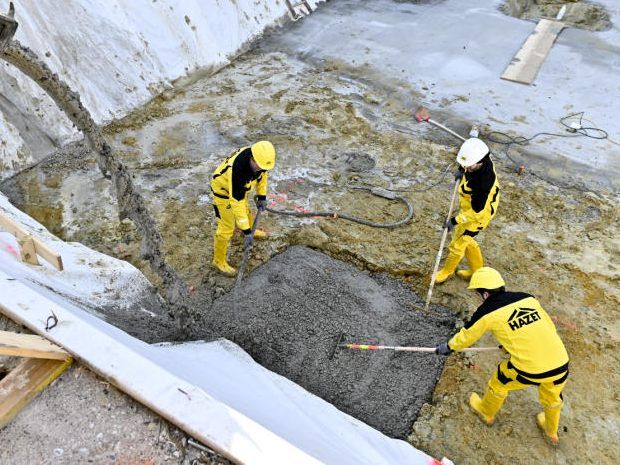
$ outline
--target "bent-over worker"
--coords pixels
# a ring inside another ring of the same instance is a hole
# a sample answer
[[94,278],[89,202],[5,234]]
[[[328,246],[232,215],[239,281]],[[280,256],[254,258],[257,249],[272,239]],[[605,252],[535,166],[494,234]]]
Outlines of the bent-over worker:
[[[214,238],[214,249],[213,264],[218,270],[227,275],[233,275],[238,271],[227,263],[227,248],[236,226],[244,233],[244,248],[248,247],[252,240],[251,232],[253,223],[253,217],[250,212],[248,201],[249,193],[255,188],[257,206],[258,210],[264,210],[267,204],[266,200],[268,179],[268,171],[275,166],[275,148],[269,141],[259,141],[252,145],[240,148],[222,162],[217,168],[212,176],[211,186],[213,197],[213,204],[217,221],[217,228]],[[260,239],[266,237],[266,232],[259,230],[255,230],[253,237]]]
[[491,219],[495,216],[500,198],[500,190],[498,180],[490,154],[490,149],[483,141],[477,138],[469,138],[461,146],[456,159],[460,166],[455,175],[455,180],[460,180],[458,191],[459,195],[460,210],[458,214],[447,221],[443,226],[453,233],[449,248],[449,253],[442,269],[438,271],[435,282],[439,284],[452,277],[463,256],[467,258],[470,268],[465,270],[459,270],[456,275],[468,281],[474,272],[483,266],[483,257],[479,246],[475,239],[476,235],[487,227]]
[[526,293],[505,291],[505,281],[494,268],[482,267],[473,274],[468,289],[475,289],[483,300],[466,325],[447,342],[438,345],[435,352],[445,356],[454,351],[459,351],[474,344],[486,331],[490,331],[511,357],[501,362],[488,382],[487,390],[482,398],[474,392],[470,395],[469,406],[487,425],[491,425],[510,391],[536,386],[543,411],[537,414],[536,421],[546,438],[554,444],[559,443],[558,432],[560,415],[563,404],[562,392],[568,379],[569,357],[552,321],[536,298]]

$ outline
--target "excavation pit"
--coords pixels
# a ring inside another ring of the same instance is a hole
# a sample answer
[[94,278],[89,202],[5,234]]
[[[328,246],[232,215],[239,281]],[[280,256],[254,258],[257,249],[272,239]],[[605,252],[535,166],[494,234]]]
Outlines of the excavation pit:
[[235,292],[231,291],[216,301],[205,322],[214,337],[224,337],[240,345],[261,365],[288,378],[342,410],[392,437],[404,438],[408,435],[422,405],[430,401],[434,387],[443,367],[444,357],[429,353],[337,349],[333,358],[328,358],[340,332],[345,333],[344,341],[395,346],[433,346],[444,341],[453,333],[455,317],[447,308],[433,306],[424,314],[422,300],[403,283],[386,275],[361,271],[353,266],[306,247],[293,246],[253,271]]

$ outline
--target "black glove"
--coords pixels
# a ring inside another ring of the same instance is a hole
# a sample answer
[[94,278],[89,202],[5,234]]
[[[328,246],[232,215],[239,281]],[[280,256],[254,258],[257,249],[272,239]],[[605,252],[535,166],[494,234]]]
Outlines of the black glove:
[[257,195],[255,200],[257,208],[260,211],[265,211],[267,204],[266,196]]
[[456,222],[454,217],[449,220],[448,220],[443,224],[443,228],[445,228],[449,230],[447,231],[451,231],[454,229]]
[[250,229],[243,231],[244,235],[244,243],[243,248],[244,250],[248,249],[251,245],[253,241],[253,235]]
[[441,355],[449,355],[452,351],[453,350],[449,347],[447,342],[445,342],[438,345],[435,350],[435,353]]
[[464,174],[464,170],[463,172],[462,168],[458,168],[454,173],[454,180],[456,181],[460,180],[463,176]]

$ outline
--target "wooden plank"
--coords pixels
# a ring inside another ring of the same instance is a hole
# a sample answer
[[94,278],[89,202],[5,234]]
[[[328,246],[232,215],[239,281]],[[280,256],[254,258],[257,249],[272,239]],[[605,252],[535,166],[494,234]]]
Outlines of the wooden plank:
[[36,253],[53,266],[59,271],[63,271],[64,268],[61,255],[53,250],[39,239],[35,237],[34,241]]
[[22,408],[28,404],[32,399],[70,366],[72,358],[62,361],[56,360],[34,359],[26,359],[14,369],[4,378],[0,382],[0,429],[8,424]]
[[[191,382],[179,376],[165,366],[159,366],[160,350],[130,336],[102,321],[94,325],[92,316],[59,299],[53,301],[16,280],[11,280],[0,268],[0,312],[38,333],[47,335],[53,341],[60,344],[94,371],[136,400],[171,422],[198,441],[240,465],[318,465],[322,463],[299,446],[271,431],[254,419],[219,401]],[[46,334],[44,328],[46,319],[52,310],[62,323]]]
[[[61,255],[55,251],[38,238],[33,236],[17,222],[0,212],[0,228],[4,229],[16,237],[20,248],[20,252],[23,261],[33,264],[38,264],[36,257],[36,253],[58,270],[62,272],[64,268]],[[33,251],[29,241],[31,239],[34,249]],[[26,260],[24,256],[30,256]],[[24,251],[23,247],[27,248]],[[33,259],[33,253],[35,254]]]
[[34,241],[32,235],[27,234],[17,239],[19,247],[20,255],[23,262],[35,265],[39,265],[36,252]]
[[0,211],[0,228],[4,229],[13,235],[18,238],[28,234],[28,232],[23,227]]
[[559,34],[565,26],[564,22],[541,19],[532,33],[526,40],[522,47],[513,58],[501,77],[503,79],[530,85],[531,84]]
[[38,335],[16,333],[4,331],[0,331],[0,355],[61,360],[65,360],[70,357],[69,353],[60,347],[52,343],[46,339]]

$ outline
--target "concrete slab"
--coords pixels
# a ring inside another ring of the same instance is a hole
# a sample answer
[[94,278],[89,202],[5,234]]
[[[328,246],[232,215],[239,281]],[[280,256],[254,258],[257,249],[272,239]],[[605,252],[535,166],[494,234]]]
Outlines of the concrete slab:
[[501,80],[500,75],[534,27],[535,23],[507,16],[498,10],[501,2],[492,0],[408,2],[392,0],[378,0],[362,3],[350,0],[329,3],[310,17],[261,45],[267,50],[274,48],[307,61],[340,60],[352,66],[369,66],[387,77],[401,79],[404,91],[421,92],[421,101],[445,118],[453,114],[476,123],[488,124],[491,130],[510,132],[528,137],[540,131],[568,134],[559,123],[560,118],[576,112],[585,112],[586,124],[608,131],[610,140],[596,140],[583,137],[567,138],[540,137],[527,148],[544,159],[537,167],[544,172],[547,166],[561,166],[562,175],[588,173],[590,179],[617,190],[620,171],[617,164],[620,153],[620,122],[617,118],[620,107],[616,96],[620,95],[620,31],[616,25],[620,17],[619,5],[611,0],[600,2],[607,7],[614,26],[609,31],[595,32],[568,28],[562,32],[531,87]]

